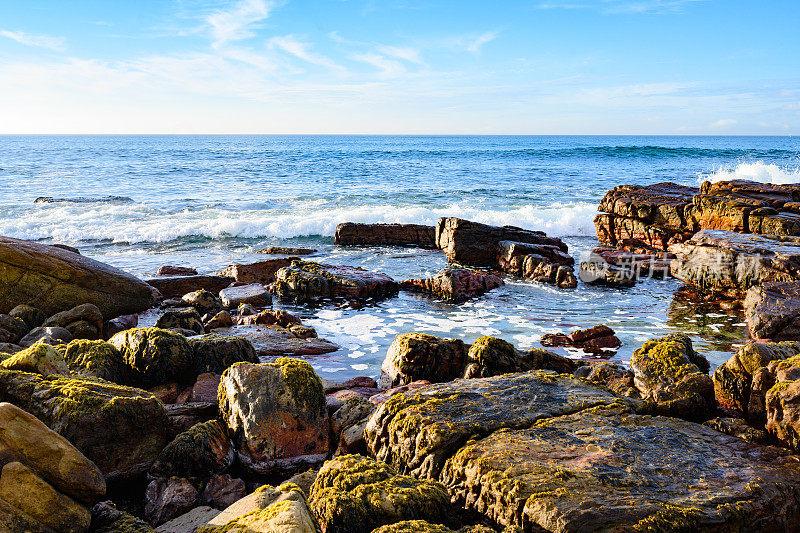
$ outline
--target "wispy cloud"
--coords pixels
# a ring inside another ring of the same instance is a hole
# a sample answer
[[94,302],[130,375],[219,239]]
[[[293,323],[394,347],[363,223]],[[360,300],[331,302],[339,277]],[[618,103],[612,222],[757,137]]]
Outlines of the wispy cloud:
[[334,70],[343,71],[342,67],[326,56],[313,51],[310,44],[299,40],[290,34],[285,36],[278,36],[271,38],[268,42],[268,47],[280,50],[308,63],[325,67]]
[[16,31],[0,30],[0,35],[13,40],[21,44],[34,47],[43,48],[55,51],[63,51],[65,48],[65,40],[60,37],[56,37],[38,34],[31,34],[20,31]]
[[394,46],[381,45],[376,48],[380,53],[394,58],[421,65],[424,64],[420,56],[420,51],[418,48]]
[[209,26],[214,48],[218,48],[228,42],[242,40],[254,36],[253,28],[260,22],[269,17],[270,13],[276,6],[276,2],[268,0],[241,0],[229,9],[217,11],[207,16],[206,21]]
[[599,0],[565,1],[555,0],[538,4],[538,9],[590,9],[599,11],[606,14],[642,14],[646,13],[657,14],[681,13],[689,4],[708,1],[706,0]]
[[362,53],[360,54],[355,54],[351,57],[357,61],[363,62],[373,66],[380,70],[380,77],[389,78],[404,74],[406,71],[402,64],[397,61],[388,58],[382,55],[374,53]]

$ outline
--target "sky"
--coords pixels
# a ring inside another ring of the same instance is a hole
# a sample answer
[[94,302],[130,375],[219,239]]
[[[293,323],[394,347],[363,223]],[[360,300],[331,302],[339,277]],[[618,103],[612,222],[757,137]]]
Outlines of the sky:
[[0,134],[61,133],[490,134],[703,134],[800,135],[800,4],[794,1],[716,0],[543,0],[509,1],[437,0],[195,0],[79,1],[0,1]]

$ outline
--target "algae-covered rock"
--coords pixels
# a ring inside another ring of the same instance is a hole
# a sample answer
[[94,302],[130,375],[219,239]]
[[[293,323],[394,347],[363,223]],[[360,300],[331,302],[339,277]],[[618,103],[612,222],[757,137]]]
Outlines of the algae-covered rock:
[[516,350],[511,343],[494,337],[485,336],[478,338],[470,347],[466,359],[466,366],[463,377],[468,378],[488,377],[521,370],[521,362]]
[[192,331],[199,334],[204,333],[204,327],[200,315],[197,310],[191,307],[177,309],[168,309],[157,321],[154,327],[165,329],[183,329]]
[[40,341],[28,348],[14,354],[10,357],[0,362],[0,369],[15,370],[38,373],[42,375],[61,374],[67,374],[69,371],[67,364],[61,353],[51,346]]
[[215,313],[222,309],[222,303],[218,297],[213,293],[208,290],[202,289],[182,295],[182,300],[197,310],[200,314]]
[[306,261],[295,260],[289,265],[278,270],[276,274],[275,290],[280,298],[301,301],[342,298],[349,299],[379,299],[396,295],[400,286],[388,275],[348,266],[336,266]]
[[77,339],[70,342],[65,348],[64,357],[70,370],[77,375],[89,377],[94,377],[120,384],[132,384],[132,370],[125,361],[121,352],[110,343],[100,340]]
[[213,475],[225,471],[232,465],[235,458],[235,453],[228,437],[219,421],[213,420],[194,425],[188,430],[180,434],[162,450],[150,470],[150,477],[167,478],[174,476],[188,479],[196,483],[208,481]]
[[199,375],[205,373],[220,374],[234,363],[243,362],[258,363],[259,361],[252,343],[247,338],[218,335],[214,334],[208,334],[201,337],[189,338],[189,344],[194,354],[194,374]]
[[691,361],[690,356],[693,352],[690,339],[685,334],[672,334],[662,338],[649,341],[633,353],[630,365],[634,375],[634,383],[642,398],[655,402],[656,410],[659,414],[684,418],[691,420],[702,421],[711,417],[716,406],[713,383],[710,377]]
[[285,483],[277,488],[267,485],[263,486],[248,496],[233,504],[208,522],[208,525],[200,529],[197,533],[320,533],[319,526],[309,510],[304,494],[298,486],[291,483]]
[[0,498],[41,524],[59,533],[85,533],[89,528],[91,517],[87,509],[67,496],[60,493],[20,462],[11,462],[4,466],[0,475]]
[[32,328],[30,327],[21,319],[10,315],[0,314],[0,328],[1,328],[9,332],[13,335],[12,341],[16,342],[25,336]]
[[98,307],[90,303],[87,303],[76,306],[71,309],[57,313],[46,320],[43,324],[44,327],[62,327],[70,331],[74,338],[97,339],[102,337],[103,327],[103,315]]
[[397,335],[388,350],[382,365],[379,386],[386,389],[423,379],[432,382],[440,382],[449,381],[461,376],[464,370],[467,347],[460,339],[444,339],[421,333],[407,333]]
[[453,520],[453,512],[447,490],[438,482],[400,475],[386,464],[358,455],[345,455],[324,463],[311,489],[309,503],[324,533],[345,533],[355,531],[369,531],[382,525],[415,518],[446,524]]
[[767,415],[766,430],[777,441],[795,450],[800,450],[800,381],[781,381],[775,384],[766,394],[766,411]]
[[65,344],[75,339],[70,332],[64,328],[60,327],[38,327],[31,330],[26,336],[19,340],[19,345],[23,347],[29,347],[40,341],[54,346],[60,344]]
[[606,387],[621,396],[636,398],[641,398],[640,393],[636,388],[634,382],[634,373],[617,364],[605,361],[580,368],[579,370],[586,369],[585,378],[588,381]]
[[26,372],[3,370],[0,374],[0,400],[15,404],[38,418],[53,430],[62,435],[98,467],[107,479],[126,479],[146,471],[159,453],[168,442],[169,425],[164,405],[146,391],[114,384],[95,379],[69,377],[58,375],[43,376]]
[[245,468],[256,473],[268,473],[295,464],[320,461],[329,451],[328,429],[329,423],[323,387],[319,378],[309,363],[297,359],[281,358],[273,363],[261,364],[239,363],[233,365],[223,373],[219,388],[220,414],[236,447],[240,461]]
[[110,501],[106,501],[96,504],[91,510],[91,514],[92,518],[91,522],[90,533],[155,533],[156,531],[146,522],[126,512],[117,509],[114,503]]
[[[374,529],[371,533],[496,533],[495,529],[481,525],[465,526],[456,530],[451,529],[443,525],[431,523],[424,520],[406,520]],[[503,529],[503,533],[522,533],[523,529],[512,526]]]
[[168,382],[175,381],[188,384],[196,375],[192,375],[193,367],[193,350],[184,336],[171,331],[157,328],[135,328],[118,333],[107,342],[122,352],[125,362],[135,371],[137,384],[146,387],[151,387]]
[[734,436],[755,444],[768,444],[769,440],[767,434],[764,430],[757,429],[747,424],[745,420],[740,418],[718,417],[705,422],[702,424],[728,435]]
[[47,317],[44,313],[35,307],[29,305],[21,304],[12,309],[8,314],[9,316],[21,319],[27,326],[30,329],[41,326]]
[[13,461],[21,462],[60,491],[84,503],[94,503],[104,495],[106,490],[105,480],[98,468],[62,436],[50,429],[35,417],[11,403],[0,403],[0,464]]

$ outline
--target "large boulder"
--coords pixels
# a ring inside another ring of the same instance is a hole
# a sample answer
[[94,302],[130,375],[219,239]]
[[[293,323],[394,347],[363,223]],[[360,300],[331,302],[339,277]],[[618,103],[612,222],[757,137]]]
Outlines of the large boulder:
[[111,266],[65,250],[60,248],[7,237],[0,238],[0,312],[7,312],[21,304],[28,304],[49,315],[70,309],[79,304],[90,303],[98,307],[103,316],[111,317],[143,311],[156,303],[159,294],[151,286],[131,275]]
[[773,236],[738,233],[720,230],[702,230],[683,243],[673,245],[668,249],[677,256],[670,264],[671,275],[713,296],[738,300],[743,298],[748,288],[768,282],[787,282],[800,280],[800,237]]
[[433,382],[448,381],[461,376],[464,370],[467,348],[463,341],[456,339],[444,339],[421,333],[407,333],[397,335],[388,350],[382,365],[379,386],[386,389],[423,379]]
[[193,375],[197,376],[208,373],[219,374],[235,363],[242,362],[259,363],[254,346],[247,338],[234,336],[226,336],[215,333],[189,338],[188,341],[193,353]]
[[321,461],[329,451],[329,422],[323,387],[319,377],[308,363],[296,359],[280,358],[274,363],[261,364],[239,363],[233,365],[224,372],[219,386],[220,415],[235,445],[240,461],[245,468],[255,473],[267,474],[296,465]]
[[175,332],[158,328],[134,328],[119,333],[112,337],[108,342],[122,353],[125,361],[135,374],[136,384],[145,387],[150,387],[174,381],[188,384],[197,376],[192,374],[194,359],[192,348],[184,336]]
[[110,343],[100,340],[91,340],[79,339],[69,342],[64,351],[64,358],[70,370],[77,375],[87,377],[94,377],[120,384],[132,384],[132,369],[127,363],[122,353]]
[[380,526],[414,518],[447,524],[453,521],[454,515],[447,490],[440,483],[399,474],[386,464],[359,455],[347,455],[325,462],[311,488],[309,502],[312,510],[319,522],[323,533],[348,533],[356,531],[369,531]]
[[322,299],[379,299],[393,296],[398,292],[399,286],[392,278],[387,275],[362,269],[357,267],[336,266],[312,262],[295,260],[291,264],[277,271],[276,275],[275,290],[280,298],[298,301],[310,301]]
[[102,337],[103,333],[103,316],[99,308],[91,303],[76,306],[69,310],[63,311],[48,318],[42,325],[45,327],[62,327],[68,330],[75,339],[97,339]]
[[415,246],[423,248],[437,248],[435,237],[435,227],[416,224],[386,224],[382,223],[370,224],[347,222],[337,225],[333,242],[338,245],[377,245],[400,246]]
[[162,403],[145,391],[97,380],[56,375],[44,376],[18,371],[2,370],[0,374],[0,401],[10,402],[35,416],[50,428],[64,437],[97,466],[107,479],[129,479],[146,471],[169,440],[169,423]]
[[557,244],[543,243],[533,244],[508,240],[498,242],[497,259],[497,264],[500,270],[510,274],[543,283],[555,285],[561,288],[573,288],[577,286],[577,280],[573,272],[574,260],[566,251],[566,246],[561,246]]
[[781,341],[786,340],[800,340],[800,281],[795,282],[768,282],[750,288],[747,292],[743,303],[746,319],[751,337],[757,340]]
[[439,219],[436,226],[436,241],[439,248],[444,251],[449,261],[469,266],[492,267],[497,265],[498,246],[501,241],[511,241],[528,244],[552,246],[563,252],[567,252],[567,246],[559,239],[547,237],[543,232],[526,230],[510,226],[496,227],[452,217]]
[[57,350],[51,346],[38,341],[37,343],[27,348],[12,355],[0,363],[0,369],[15,370],[38,373],[42,375],[61,374],[67,374],[69,370],[63,355]]
[[459,268],[450,268],[430,278],[406,280],[400,283],[401,288],[408,291],[425,293],[447,301],[460,301],[479,296],[504,284],[503,280],[497,275]]
[[278,258],[265,260],[247,264],[233,264],[218,272],[219,275],[231,278],[238,282],[251,284],[256,283],[264,285],[270,284],[276,281],[276,274],[279,270],[292,264],[295,258]]
[[502,526],[519,526],[525,531],[770,531],[792,529],[800,516],[800,462],[777,448],[754,445],[693,422],[646,414],[653,404],[618,397],[607,390],[568,376],[535,371],[487,378],[456,381],[415,390],[413,394],[399,394],[382,405],[372,416],[365,432],[370,450],[400,471],[440,480],[447,488],[453,502]]
[[213,420],[196,424],[186,431],[180,434],[169,444],[163,449],[149,471],[151,477],[167,479],[172,476],[188,479],[196,484],[205,483],[216,474],[226,471],[233,464],[235,457],[235,452],[224,428],[218,420]]
[[716,407],[713,383],[707,372],[708,368],[703,371],[692,361],[699,359],[692,347],[691,340],[684,334],[672,334],[662,338],[649,341],[634,352],[629,365],[634,375],[634,383],[642,398],[655,403],[655,411],[659,414],[684,418],[697,421],[703,421],[711,417]]

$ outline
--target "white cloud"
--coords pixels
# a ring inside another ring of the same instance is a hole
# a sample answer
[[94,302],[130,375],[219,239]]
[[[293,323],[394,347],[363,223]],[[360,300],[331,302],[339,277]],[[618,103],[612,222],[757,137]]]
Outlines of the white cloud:
[[214,48],[218,48],[227,42],[247,39],[254,35],[253,28],[259,22],[269,17],[271,11],[275,6],[275,2],[266,0],[241,0],[230,9],[225,11],[218,11],[210,15],[206,19],[207,24],[209,25]]
[[351,57],[358,61],[366,63],[379,69],[381,77],[387,78],[394,77],[404,74],[406,71],[402,64],[397,61],[388,58],[382,55],[373,53],[364,53],[360,54],[355,54]]
[[0,30],[0,36],[4,36],[17,42],[29,46],[43,48],[55,51],[63,51],[65,48],[65,40],[60,37],[56,37],[38,34],[31,34],[20,31],[16,31]]
[[606,14],[625,14],[648,13],[658,14],[675,13],[681,13],[688,4],[709,1],[707,0],[590,0],[581,2],[563,1],[556,1],[538,3],[538,9],[593,9]]
[[470,52],[475,53],[479,52],[482,46],[496,39],[498,35],[498,32],[493,31],[487,32],[473,39],[466,44],[466,50]]
[[271,38],[268,42],[268,46],[274,49],[278,49],[302,60],[309,63],[340,71],[344,69],[329,58],[321,54],[312,51],[310,44],[301,41],[290,35],[286,36],[278,36]]
[[710,124],[710,128],[717,129],[723,129],[728,128],[737,124],[738,124],[738,120],[732,119],[720,119]]
[[382,45],[377,47],[378,51],[385,55],[416,64],[424,64],[420,57],[420,53],[419,49],[408,47],[388,46]]

